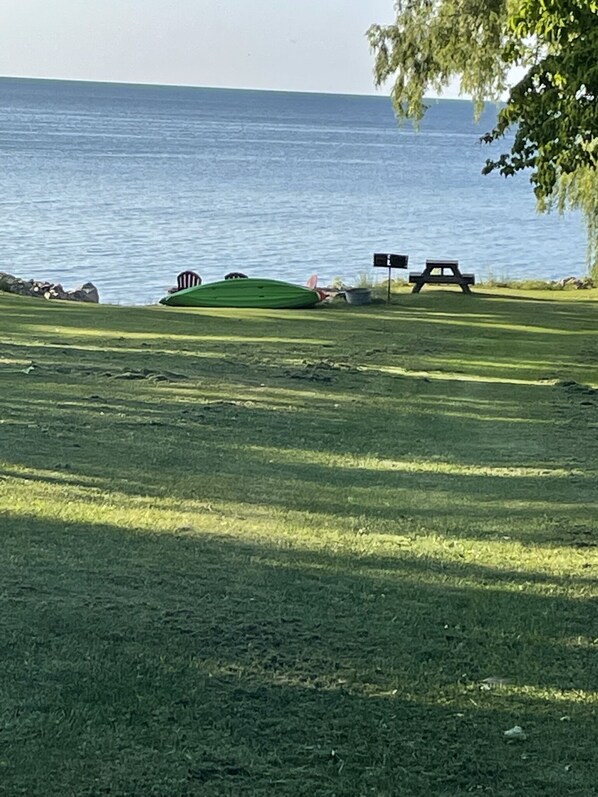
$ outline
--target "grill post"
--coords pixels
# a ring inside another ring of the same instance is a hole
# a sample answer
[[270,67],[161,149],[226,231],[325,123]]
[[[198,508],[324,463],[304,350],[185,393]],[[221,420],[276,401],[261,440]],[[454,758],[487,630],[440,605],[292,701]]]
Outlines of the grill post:
[[407,269],[408,265],[408,255],[393,254],[385,253],[374,253],[373,258],[373,267],[388,268],[387,304],[390,303],[391,295],[391,289],[392,269],[395,268]]

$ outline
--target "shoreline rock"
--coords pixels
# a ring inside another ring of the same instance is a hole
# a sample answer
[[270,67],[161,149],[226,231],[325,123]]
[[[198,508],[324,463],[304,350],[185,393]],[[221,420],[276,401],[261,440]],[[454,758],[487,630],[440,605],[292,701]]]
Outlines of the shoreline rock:
[[560,280],[558,284],[565,288],[572,288],[580,290],[589,289],[596,287],[595,282],[591,277],[587,277],[579,278],[574,276],[570,276]]
[[0,290],[12,294],[50,300],[55,300],[75,301],[89,303],[99,303],[99,294],[96,287],[90,281],[73,290],[65,290],[61,284],[31,279],[25,280],[4,272],[0,272]]

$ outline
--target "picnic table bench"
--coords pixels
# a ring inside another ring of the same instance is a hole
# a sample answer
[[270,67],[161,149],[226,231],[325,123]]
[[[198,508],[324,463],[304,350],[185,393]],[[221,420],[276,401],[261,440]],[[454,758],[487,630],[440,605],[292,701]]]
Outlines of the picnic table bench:
[[427,260],[425,267],[423,272],[413,272],[409,274],[409,283],[413,283],[412,293],[416,293],[420,292],[424,284],[438,284],[459,285],[464,293],[471,293],[469,285],[475,285],[475,275],[471,274],[464,274],[460,272],[458,261],[440,260]]

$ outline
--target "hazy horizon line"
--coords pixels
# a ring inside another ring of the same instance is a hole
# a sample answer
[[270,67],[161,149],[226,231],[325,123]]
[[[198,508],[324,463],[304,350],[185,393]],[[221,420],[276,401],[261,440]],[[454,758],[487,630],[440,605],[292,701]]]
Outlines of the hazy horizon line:
[[[236,91],[303,94],[330,96],[368,97],[391,100],[390,95],[380,92],[364,93],[337,91],[339,92],[308,90],[263,88],[239,86],[214,86],[186,83],[166,83],[117,80],[99,80],[84,78],[76,78],[21,75],[0,75],[0,80],[20,80],[77,83],[123,86],[143,86],[159,88],[179,88]],[[454,102],[472,103],[471,98],[434,96],[424,97],[424,100],[440,100]]]

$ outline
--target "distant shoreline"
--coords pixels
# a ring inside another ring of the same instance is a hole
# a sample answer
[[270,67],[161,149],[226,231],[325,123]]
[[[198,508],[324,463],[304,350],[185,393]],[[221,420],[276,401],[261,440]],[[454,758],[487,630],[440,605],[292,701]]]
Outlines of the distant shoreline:
[[[194,84],[139,82],[108,80],[98,80],[57,77],[45,77],[18,75],[1,75],[0,81],[14,81],[75,84],[86,85],[159,88],[172,89],[183,89],[209,91],[221,91],[257,93],[304,95],[313,96],[357,98],[362,99],[367,98],[379,101],[390,102],[390,94],[381,92],[369,94],[362,94],[346,92],[324,92],[244,87],[220,86],[209,86]],[[473,104],[473,100],[467,99],[436,97],[425,97],[425,101],[431,103],[440,102],[449,102],[459,104]]]

